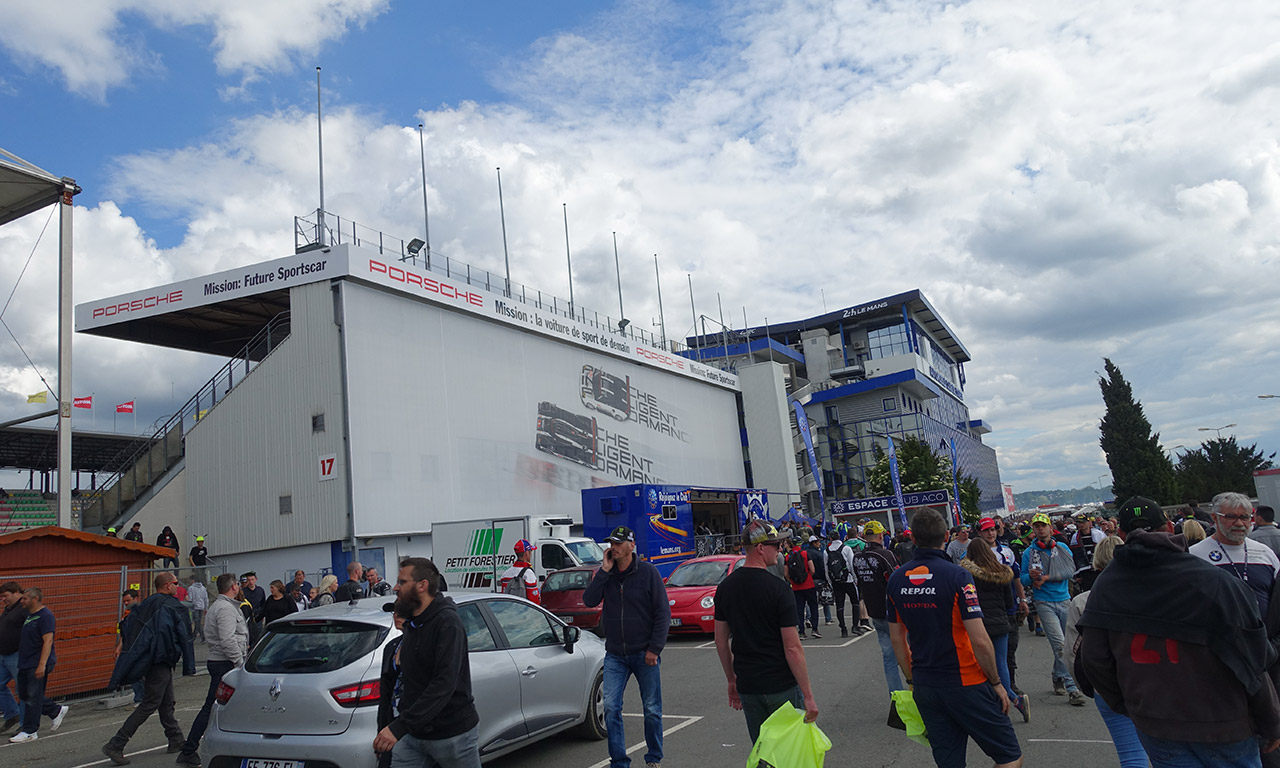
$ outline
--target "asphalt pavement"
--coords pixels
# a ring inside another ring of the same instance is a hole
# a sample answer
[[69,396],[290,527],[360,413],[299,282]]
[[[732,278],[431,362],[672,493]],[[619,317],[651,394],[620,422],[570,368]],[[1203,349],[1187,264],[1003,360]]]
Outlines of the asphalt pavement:
[[[932,766],[929,750],[886,726],[888,698],[875,634],[841,641],[837,627],[824,627],[824,639],[805,641],[807,661],[820,710],[818,724],[834,744],[827,757],[827,766]],[[710,636],[673,637],[662,657],[666,768],[743,766],[750,751],[744,717],[728,706],[724,680]],[[1051,653],[1047,641],[1021,630],[1018,685],[1032,697],[1031,723],[1023,723],[1015,711],[1014,725],[1028,765],[1084,765],[1102,768],[1119,764],[1108,733],[1092,702],[1083,707],[1071,707],[1066,698],[1053,695],[1050,680]],[[19,745],[0,743],[0,765],[27,768],[84,768],[109,764],[99,750],[129,713],[121,708],[104,709],[93,700],[72,700],[70,713],[59,731],[51,734],[44,719],[38,741]],[[606,741],[588,742],[562,734],[486,764],[492,768],[603,768],[608,765]],[[137,768],[168,768],[175,764],[155,715],[138,732],[125,751]],[[187,729],[207,692],[208,679],[204,674],[176,680],[177,719]],[[644,741],[639,697],[634,681],[628,687],[624,709],[633,765],[643,765]],[[988,766],[991,762],[971,743],[967,760],[971,766]]]

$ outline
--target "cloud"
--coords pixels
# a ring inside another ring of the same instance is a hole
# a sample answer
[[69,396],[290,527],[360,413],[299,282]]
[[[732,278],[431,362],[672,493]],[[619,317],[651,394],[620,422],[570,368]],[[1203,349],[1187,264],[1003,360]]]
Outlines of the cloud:
[[[390,0],[281,0],[265,3],[248,0],[223,0],[209,4],[163,0],[74,0],[68,3],[15,3],[6,9],[5,23],[0,26],[0,42],[25,69],[49,68],[59,73],[70,91],[102,102],[110,89],[126,85],[138,74],[161,74],[164,60],[148,46],[147,35],[194,27],[210,31],[214,62],[222,75],[242,75],[241,90],[256,73],[288,71],[300,54],[311,54],[324,43],[342,37],[348,30],[385,11]],[[235,96],[237,88],[230,88],[227,97]]]

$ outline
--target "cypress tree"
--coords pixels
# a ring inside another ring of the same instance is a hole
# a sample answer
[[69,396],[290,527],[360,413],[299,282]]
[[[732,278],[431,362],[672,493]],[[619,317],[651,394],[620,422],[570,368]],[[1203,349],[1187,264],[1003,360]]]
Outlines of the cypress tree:
[[1106,456],[1113,480],[1112,487],[1116,500],[1122,502],[1134,495],[1142,495],[1166,505],[1178,504],[1176,480],[1172,464],[1161,448],[1158,433],[1152,433],[1151,425],[1144,413],[1141,403],[1135,400],[1131,386],[1110,359],[1104,358],[1106,376],[1098,378],[1106,410],[1100,425],[1100,444]]

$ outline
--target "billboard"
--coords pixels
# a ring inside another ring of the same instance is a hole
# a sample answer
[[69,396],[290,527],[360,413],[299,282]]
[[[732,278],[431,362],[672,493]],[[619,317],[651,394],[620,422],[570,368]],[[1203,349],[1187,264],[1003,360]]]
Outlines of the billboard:
[[353,494],[357,536],[429,531],[433,522],[531,515],[564,516],[581,522],[581,489],[637,483],[742,487],[745,477],[735,395],[725,382],[712,382],[691,370],[668,371],[647,361],[634,360],[467,311],[456,311],[349,281],[343,287]]

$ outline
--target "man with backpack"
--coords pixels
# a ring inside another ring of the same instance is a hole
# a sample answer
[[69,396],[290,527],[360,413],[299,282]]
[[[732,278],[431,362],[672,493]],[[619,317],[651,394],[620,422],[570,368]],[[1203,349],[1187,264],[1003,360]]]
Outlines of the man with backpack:
[[849,634],[845,616],[845,602],[846,596],[851,604],[853,613],[852,622],[855,636],[859,636],[865,632],[859,620],[860,613],[857,580],[853,567],[853,551],[842,543],[840,532],[833,530],[829,535],[829,542],[825,552],[826,570],[836,608],[837,619],[842,638],[847,638]]
[[807,553],[798,543],[794,543],[786,557],[786,572],[795,597],[800,639],[807,639],[805,631],[805,607],[808,607],[813,637],[819,639],[823,636],[819,633],[817,591],[814,575],[815,568]]
[[516,595],[536,604],[541,605],[541,595],[537,576],[530,561],[529,554],[536,550],[536,546],[527,540],[521,539],[513,546],[517,561],[501,575],[499,591],[504,593]]

